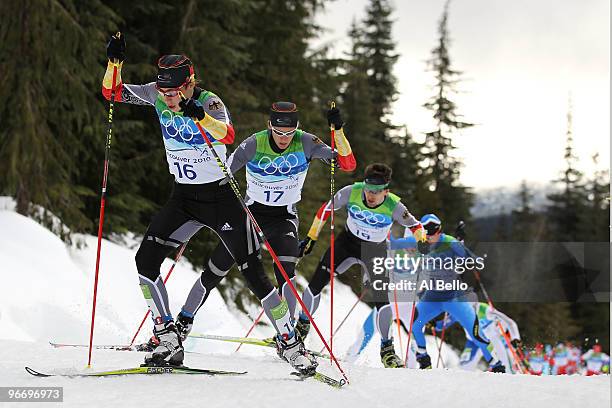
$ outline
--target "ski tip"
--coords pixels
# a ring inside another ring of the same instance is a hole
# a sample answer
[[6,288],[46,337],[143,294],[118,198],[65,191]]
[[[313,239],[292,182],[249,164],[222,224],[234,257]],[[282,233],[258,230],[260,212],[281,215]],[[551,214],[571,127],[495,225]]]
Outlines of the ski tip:
[[41,373],[26,366],[25,369],[28,373],[34,376],[41,377],[50,377],[51,375]]
[[315,380],[323,383],[335,388],[339,389],[349,383],[344,379],[337,380],[333,378],[316,371],[312,373],[308,373],[292,372],[289,374],[296,376],[301,381],[311,378]]

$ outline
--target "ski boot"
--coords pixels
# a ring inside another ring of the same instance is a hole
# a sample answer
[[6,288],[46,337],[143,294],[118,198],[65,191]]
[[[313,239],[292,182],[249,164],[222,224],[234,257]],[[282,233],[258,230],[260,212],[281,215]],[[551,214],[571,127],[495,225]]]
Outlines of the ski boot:
[[154,325],[154,335],[159,339],[159,343],[152,352],[147,354],[145,358],[144,366],[181,366],[183,363],[184,355],[184,351],[179,334],[173,321],[171,321]]
[[306,337],[308,334],[311,326],[310,321],[306,316],[303,316],[300,312],[300,315],[295,326],[295,330],[300,337],[301,341],[305,341]]
[[386,340],[388,341],[381,342],[381,347],[380,354],[382,363],[385,368],[403,368],[404,365],[400,357],[395,354],[394,344],[393,343],[393,339]]
[[278,356],[286,361],[303,376],[309,376],[314,375],[318,364],[314,356],[310,355],[308,351],[306,350],[302,341],[294,331],[287,340],[283,339],[279,334],[275,338]]
[[422,369],[430,369],[432,368],[430,356],[425,352],[426,353],[417,353],[416,356],[417,361],[419,364],[419,368]]
[[183,343],[186,340],[193,327],[194,317],[189,317],[180,312],[177,318],[176,324],[176,328]]
[[505,367],[500,360],[497,360],[494,364],[490,366],[491,372],[496,373],[504,373],[506,372],[506,368]]

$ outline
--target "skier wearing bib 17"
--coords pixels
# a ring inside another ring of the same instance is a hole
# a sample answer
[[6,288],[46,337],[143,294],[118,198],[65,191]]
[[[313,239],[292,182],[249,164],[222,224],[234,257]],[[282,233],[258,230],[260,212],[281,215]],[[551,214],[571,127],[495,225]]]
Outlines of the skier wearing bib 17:
[[[334,107],[327,112],[328,124],[335,126],[335,142],[338,147],[335,152],[316,136],[299,129],[298,110],[296,104],[289,102],[276,102],[271,107],[268,128],[249,136],[230,157],[228,163],[232,174],[246,166],[247,187],[245,200],[276,254],[283,268],[293,283],[298,253],[298,220],[296,205],[300,200],[304,182],[312,159],[329,160],[337,156],[340,170],[353,171],[356,164],[350,145],[343,132],[340,111]],[[293,324],[297,300],[289,288],[276,263],[274,267],[280,293],[293,320],[287,328],[290,332],[288,338],[275,337],[280,357],[288,360],[292,349],[304,346],[300,338],[294,335]],[[213,287],[206,287],[198,281],[193,287],[187,300],[178,317],[178,328],[185,339],[192,327],[194,315],[204,303]],[[214,251],[211,261],[222,269],[216,271],[216,283],[220,282],[235,262],[221,245]],[[246,227],[249,253],[259,254],[259,244],[256,233],[247,221]]]
[[[136,255],[140,286],[153,318],[155,336],[160,342],[145,358],[146,365],[183,365],[184,349],[169,306],[168,294],[160,274],[160,265],[169,253],[187,241],[203,227],[213,230],[236,261],[250,288],[262,302],[267,315],[281,334],[288,335],[290,331],[283,329],[284,323],[290,321],[289,314],[273,286],[264,273],[261,263],[256,254],[249,255],[247,249],[246,216],[229,185],[223,182],[224,175],[207,146],[206,137],[223,161],[226,156],[226,146],[234,141],[234,131],[229,112],[221,99],[216,95],[197,86],[192,62],[185,55],[165,55],[158,59],[158,73],[156,81],[142,85],[124,84],[121,79],[121,70],[125,56],[125,40],[123,36],[114,35],[107,45],[108,66],[104,76],[102,88],[103,95],[108,99],[114,94],[114,101],[154,107],[160,124],[169,170],[175,179],[173,192],[169,200],[152,220]],[[205,134],[200,133],[196,122],[205,130]],[[207,268],[217,270],[209,261]]]
[[[391,180],[392,170],[385,164],[375,163],[366,167],[364,182],[358,182],[343,188],[334,195],[335,210],[346,208],[348,214],[346,229],[339,234],[335,242],[335,274],[341,274],[355,264],[359,264],[371,283],[376,296],[377,322],[376,326],[381,337],[381,361],[386,368],[402,367],[401,359],[395,354],[393,340],[389,333],[392,321],[392,311],[388,298],[388,273],[375,269],[375,260],[385,258],[387,254],[386,238],[394,222],[410,229],[415,237],[420,250],[426,254],[427,246],[425,232],[420,223],[408,210],[397,195],[390,193],[388,186]],[[322,290],[330,281],[331,247],[322,257],[312,278],[303,295],[303,300],[311,314],[317,310]],[[300,256],[309,255],[326,220],[331,214],[331,200],[321,205],[305,240],[300,243]],[[302,337],[306,336],[310,327],[310,322],[303,311],[299,317],[296,328]]]

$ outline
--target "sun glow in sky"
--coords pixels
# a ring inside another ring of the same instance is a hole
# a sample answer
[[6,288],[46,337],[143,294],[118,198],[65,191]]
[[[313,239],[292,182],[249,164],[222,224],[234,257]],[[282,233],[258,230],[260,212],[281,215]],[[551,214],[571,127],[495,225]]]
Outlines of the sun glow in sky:
[[[461,179],[465,184],[477,188],[515,185],[524,179],[530,182],[546,182],[558,177],[563,165],[569,94],[572,102],[574,145],[580,160],[579,168],[589,174],[594,170],[590,156],[599,152],[599,167],[610,168],[610,92],[609,72],[610,64],[610,0],[523,0],[503,1],[477,0],[455,0],[450,3],[448,27],[451,39],[450,52],[453,68],[463,72],[463,80],[459,85],[460,94],[454,97],[465,120],[479,125],[462,131],[454,140],[459,149],[456,153],[465,163]],[[416,138],[433,128],[431,113],[421,106],[432,93],[433,75],[426,71],[426,62],[438,38],[437,27],[446,0],[394,0],[393,33],[400,56],[395,68],[399,91],[392,118],[396,124],[405,124]],[[316,22],[327,29],[313,45],[332,44],[333,55],[338,55],[349,49],[350,43],[346,33],[353,19],[362,20],[368,0],[336,0],[317,16]]]

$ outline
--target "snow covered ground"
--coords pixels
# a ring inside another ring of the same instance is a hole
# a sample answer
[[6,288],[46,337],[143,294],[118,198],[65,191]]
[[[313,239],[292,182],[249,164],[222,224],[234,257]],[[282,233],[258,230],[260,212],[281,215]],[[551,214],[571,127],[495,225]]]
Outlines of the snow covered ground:
[[[506,375],[455,370],[392,370],[363,366],[345,366],[352,384],[339,390],[314,381],[299,382],[289,376],[290,368],[274,356],[233,356],[189,354],[189,364],[193,366],[232,370],[247,370],[249,374],[239,377],[172,376],[138,376],[107,378],[35,378],[25,372],[22,367],[28,363],[41,370],[74,368],[83,369],[87,359],[87,351],[76,349],[52,349],[45,344],[2,340],[0,344],[0,358],[3,374],[0,383],[4,386],[64,386],[64,407],[124,407],[173,405],[184,407],[266,407],[284,405],[295,407],[329,407],[337,405],[359,407],[491,407],[610,407],[610,377],[557,376],[535,377],[519,375]],[[142,360],[142,353],[130,352],[96,351],[94,369],[109,369],[138,365]],[[321,369],[330,374],[335,372],[325,362]]]
[[[311,380],[300,382],[289,376],[290,368],[276,357],[274,350],[245,345],[239,353],[234,353],[235,345],[219,342],[190,339],[185,346],[194,353],[187,354],[186,364],[194,367],[248,371],[247,375],[239,377],[171,376],[137,376],[110,378],[34,378],[24,371],[25,364],[45,373],[69,369],[86,370],[87,349],[68,348],[54,349],[47,342],[88,343],[96,243],[94,236],[80,236],[88,245],[83,249],[69,248],[54,235],[35,222],[12,211],[5,199],[0,205],[0,386],[64,386],[64,407],[132,407],[145,404],[215,407],[219,406],[258,407],[285,404],[295,407],[330,406],[343,403],[371,407],[415,406],[476,407],[605,407],[610,406],[610,377],[536,377],[447,370],[387,370],[382,368],[378,355],[378,339],[373,339],[362,357],[354,364],[342,363],[352,383],[340,391]],[[96,317],[95,344],[128,344],[146,310],[133,260],[136,251],[104,240],[103,245]],[[197,317],[194,332],[243,336],[251,322],[250,318],[227,305],[215,290]],[[197,275],[187,261],[181,260],[168,283],[172,309],[177,312]],[[137,365],[143,360],[143,353],[94,350],[92,362],[94,370],[124,368]],[[358,329],[370,311],[366,305],[360,303],[334,340],[334,350],[340,357],[353,342]],[[339,322],[357,299],[347,287],[337,284],[335,294],[335,325]],[[327,297],[324,293],[320,311],[314,316],[325,335],[329,329]],[[449,348],[445,354],[446,366],[454,367],[457,356]],[[324,360],[320,370],[339,379],[339,374]],[[323,346],[315,336],[309,336],[307,347],[317,350]],[[271,335],[270,328],[259,327],[253,335],[260,337]],[[145,341],[151,327],[148,322],[138,340]],[[168,259],[161,269],[165,275],[172,262]],[[431,337],[430,350],[435,351]],[[19,408],[28,404],[15,403]]]

